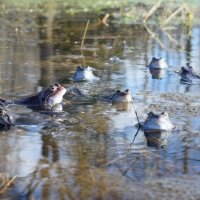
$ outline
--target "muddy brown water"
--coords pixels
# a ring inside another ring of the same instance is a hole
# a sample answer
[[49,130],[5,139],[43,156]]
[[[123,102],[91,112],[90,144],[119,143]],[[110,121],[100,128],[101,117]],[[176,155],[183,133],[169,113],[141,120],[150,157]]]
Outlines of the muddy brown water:
[[[13,111],[22,116],[26,114],[27,118],[38,120],[38,124],[32,125],[19,124],[8,131],[0,133],[0,170],[2,179],[4,173],[8,173],[10,178],[17,177],[11,186],[3,192],[1,199],[161,199],[198,199],[200,194],[198,189],[200,168],[200,111],[200,84],[186,85],[180,83],[180,78],[176,72],[183,65],[190,63],[200,74],[200,26],[193,26],[190,36],[187,27],[175,27],[166,31],[153,27],[149,27],[158,35],[156,40],[152,39],[143,26],[109,24],[109,28],[95,22],[90,23],[83,50],[84,58],[80,51],[80,46],[86,22],[82,19],[70,20],[66,18],[44,19],[32,17],[19,16],[18,21],[10,17],[1,18],[0,45],[0,91],[1,97],[12,98],[31,94],[57,81],[69,88],[76,85],[88,97],[111,94],[118,89],[130,89],[135,99],[135,104],[140,120],[144,121],[149,111],[168,112],[172,123],[176,125],[176,129],[166,137],[166,145],[165,149],[148,147],[144,134],[141,129],[132,146],[130,145],[137,130],[137,121],[132,104],[122,108],[114,106],[107,102],[97,101],[93,99],[72,101],[72,105],[65,105],[62,113],[58,115],[47,115],[42,113],[31,111],[23,107],[15,107]],[[69,80],[77,65],[84,63],[93,67],[95,74],[101,79],[86,83],[73,83]],[[164,57],[170,67],[165,71],[162,79],[153,79],[146,66],[153,56]],[[121,61],[117,63],[110,63],[109,59],[116,55]],[[124,40],[128,46],[124,51],[123,44]],[[162,42],[161,46],[157,41],[158,39]]]

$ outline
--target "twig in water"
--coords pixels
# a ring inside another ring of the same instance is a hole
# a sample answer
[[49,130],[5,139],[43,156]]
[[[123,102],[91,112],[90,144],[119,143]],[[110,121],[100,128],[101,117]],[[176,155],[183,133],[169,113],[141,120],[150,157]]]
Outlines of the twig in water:
[[107,13],[102,20],[102,22],[107,28],[109,25],[109,23],[108,25],[107,20],[109,17],[110,16],[109,13]]
[[81,49],[81,54],[83,58],[83,64],[85,67],[85,61],[83,53],[83,49],[82,51],[84,43],[86,35],[88,29],[89,23],[91,21],[88,20],[86,25],[84,33],[81,44],[80,51]]
[[145,24],[146,22],[153,13],[159,8],[161,3],[162,3],[163,0],[158,1],[154,6],[153,6],[145,17],[143,21]]
[[91,21],[88,20],[86,25],[84,33],[81,44],[81,48],[80,46],[81,50],[82,50],[84,43],[86,35],[88,29],[89,23]]
[[177,45],[179,45],[178,41],[173,38],[168,32],[162,29],[161,29],[164,34],[168,37],[168,39]]
[[156,35],[153,31],[151,31],[149,27],[148,27],[146,23],[143,24],[147,31],[151,36],[154,40],[155,39],[160,46],[161,48],[165,49],[165,46],[161,41]]
[[141,123],[140,123],[138,115],[134,105],[134,102],[132,103],[134,111],[136,115],[136,116],[139,126],[141,126]]
[[138,122],[138,129],[135,135],[133,140],[130,145],[130,147],[133,143],[139,131],[142,126],[142,124],[140,122],[136,109],[134,105],[134,101],[133,104],[132,103],[134,111]]
[[131,141],[130,146],[134,143],[135,139],[138,134],[141,127],[140,123],[139,126],[135,135],[132,142]]
[[8,188],[14,181],[17,177],[18,176],[15,176],[11,179],[6,181],[6,182],[2,189],[0,189],[0,194],[4,193]]
[[167,24],[180,12],[185,8],[182,6],[180,7],[175,11],[162,23],[161,27],[162,27]]
[[95,183],[96,182],[93,171],[92,170],[91,168],[89,171],[93,182]]

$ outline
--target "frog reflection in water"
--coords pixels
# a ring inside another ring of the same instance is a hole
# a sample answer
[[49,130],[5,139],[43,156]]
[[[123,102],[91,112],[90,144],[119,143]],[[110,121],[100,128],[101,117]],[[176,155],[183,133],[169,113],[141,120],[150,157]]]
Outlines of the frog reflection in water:
[[180,82],[190,84],[194,83],[193,82],[193,80],[197,80],[198,78],[200,81],[200,76],[195,73],[197,72],[194,72],[193,67],[188,65],[189,66],[183,67],[182,67],[179,73],[179,74],[181,77],[181,78]]
[[153,79],[162,79],[164,77],[166,70],[167,69],[164,69],[160,68],[162,69],[156,68],[151,68],[149,69]]
[[23,105],[35,110],[46,109],[51,109],[55,106],[61,103],[63,99],[64,94],[66,93],[66,89],[62,86],[60,84],[56,83],[56,84],[45,89],[44,89],[38,93],[30,96],[15,100],[5,100],[1,99],[1,103],[2,102],[6,104],[14,104]]
[[175,128],[173,124],[172,124],[170,120],[167,112],[164,112],[160,114],[156,114],[152,112],[151,111],[148,115],[148,116],[143,125],[143,128],[145,136],[147,140],[147,145],[153,147],[162,147],[166,146],[167,142],[168,133],[173,129]]
[[110,100],[111,100],[113,104],[120,103],[129,103],[133,102],[133,98],[130,91],[128,90],[130,89],[126,89],[125,91],[118,90],[111,96],[110,97],[109,101]]
[[161,58],[157,58],[153,57],[151,61],[147,67],[150,69],[164,69],[168,67],[167,63],[165,61],[161,56]]
[[96,79],[98,78],[94,76],[93,72],[91,67],[87,66],[86,67],[82,66],[78,66],[74,75],[73,78],[74,81],[91,81]]

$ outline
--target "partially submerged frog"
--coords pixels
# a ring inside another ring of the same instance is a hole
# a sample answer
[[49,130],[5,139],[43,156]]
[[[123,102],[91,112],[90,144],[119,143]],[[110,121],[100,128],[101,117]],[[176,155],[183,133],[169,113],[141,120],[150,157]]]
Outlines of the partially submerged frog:
[[125,91],[118,90],[112,95],[107,98],[109,98],[109,102],[110,100],[113,104],[118,103],[131,103],[133,100],[133,98],[130,91],[128,90],[130,89],[126,89]]
[[5,100],[1,99],[1,102],[7,105],[10,104],[14,104],[23,105],[35,110],[47,110],[51,109],[56,105],[61,103],[63,99],[64,94],[66,93],[66,89],[58,83],[55,84],[45,89],[44,89],[38,93],[30,96],[14,100]]
[[15,121],[15,116],[5,108],[5,107],[1,102],[0,107],[0,130],[7,130],[12,126],[14,125]]
[[170,131],[176,127],[171,123],[171,122],[169,118],[169,116],[167,112],[163,112],[160,114],[156,114],[152,112],[150,112],[149,111],[148,116],[143,125],[143,129],[145,133],[156,131]]
[[162,57],[158,58],[153,57],[150,63],[148,63],[150,64],[146,66],[149,68],[160,69],[164,69],[168,67],[168,66],[166,62]]
[[138,129],[135,135],[132,143],[133,143],[141,127],[143,129],[147,142],[147,146],[154,147],[165,147],[167,144],[167,140],[169,132],[172,132],[170,131],[176,127],[171,123],[167,112],[163,112],[160,114],[156,114],[152,112],[150,112],[149,111],[148,116],[144,123],[140,123],[138,119],[138,125],[137,123]]
[[73,76],[73,80],[76,81],[92,81],[96,79],[99,79],[95,76],[94,75],[91,67],[87,66],[86,67],[82,66],[78,66],[74,75]]
[[197,72],[194,72],[193,67],[188,65],[189,66],[183,67],[181,67],[181,69],[179,73],[179,74],[181,77],[180,82],[190,84],[192,84],[195,79],[199,79],[200,81],[200,76],[195,73]]

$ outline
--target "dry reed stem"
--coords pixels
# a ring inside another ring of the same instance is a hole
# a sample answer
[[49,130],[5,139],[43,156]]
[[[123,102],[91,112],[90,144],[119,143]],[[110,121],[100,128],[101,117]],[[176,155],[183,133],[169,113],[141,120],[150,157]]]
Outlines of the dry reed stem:
[[83,47],[86,35],[88,29],[89,23],[91,21],[88,20],[86,24],[85,30],[83,36],[80,49],[81,50],[81,54],[83,59],[83,64],[85,67],[86,62],[85,64],[85,60],[83,52]]
[[107,22],[107,21],[110,15],[108,14],[110,13],[107,13],[102,20],[102,22],[107,28],[109,25]]
[[161,41],[156,35],[152,30],[151,32],[151,30],[147,25],[145,22],[144,24],[143,24],[147,31],[151,36],[153,38],[157,41],[161,48],[165,49],[165,46]]
[[89,169],[90,174],[93,182],[95,183],[96,181],[94,174],[92,170],[93,169]]
[[2,189],[0,189],[0,194],[4,193],[8,188],[14,181],[17,177],[18,176],[14,176],[12,179],[8,180],[7,180]]
[[171,14],[161,25],[161,27],[169,23],[177,14],[181,12],[184,8],[182,5],[181,7],[180,7]]
[[82,51],[84,43],[86,35],[88,29],[89,23],[91,21],[88,20],[86,25],[84,33],[81,44],[81,47],[80,47]]
[[172,37],[171,34],[170,34],[166,31],[162,30],[162,31],[168,38],[168,39],[177,45],[179,45],[179,42]]
[[154,6],[153,6],[145,17],[143,21],[145,23],[152,15],[160,6],[160,4],[161,4],[163,0],[158,1]]

